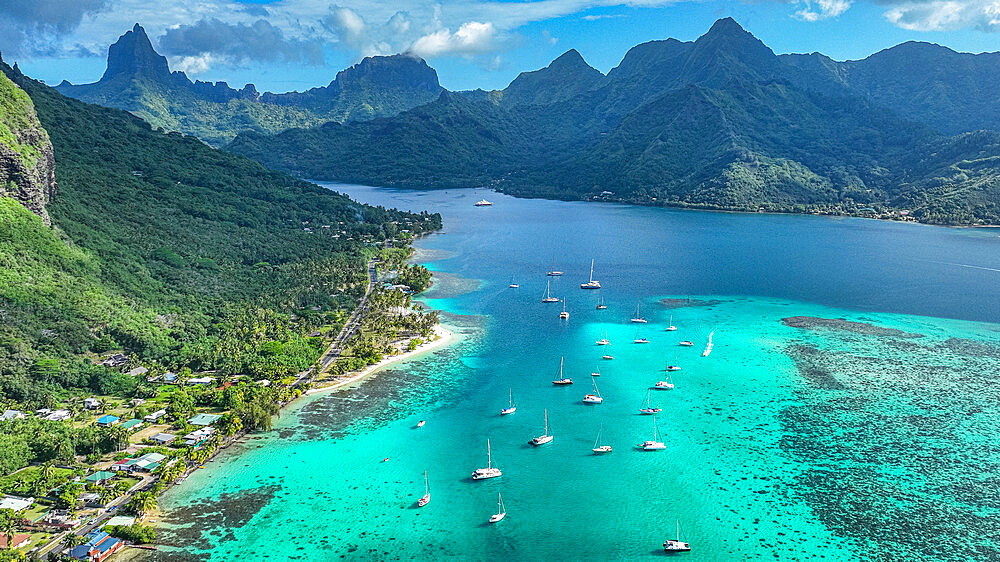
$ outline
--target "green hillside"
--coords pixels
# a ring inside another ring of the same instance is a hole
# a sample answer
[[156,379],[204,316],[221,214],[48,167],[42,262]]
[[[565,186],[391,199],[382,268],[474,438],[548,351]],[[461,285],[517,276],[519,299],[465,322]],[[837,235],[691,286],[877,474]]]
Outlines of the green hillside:
[[[868,93],[834,80],[835,71],[778,55],[727,17],[694,42],[656,41],[633,47],[618,66],[603,77],[571,51],[544,69],[520,75],[504,92],[447,93],[434,102],[386,119],[285,131],[274,135],[242,133],[226,149],[308,178],[415,187],[491,187],[517,196],[608,200],[647,205],[664,205],[748,211],[812,212],[872,216],[949,224],[1000,224],[1000,133],[985,131],[950,136],[940,131],[938,119],[923,122],[893,108],[903,104],[905,86],[888,97],[886,82]],[[973,112],[985,124],[991,123],[988,113]],[[980,66],[990,64],[991,58],[975,59]],[[931,73],[931,81],[947,75]],[[911,83],[909,74],[897,83]]]
[[37,400],[65,386],[90,385],[91,361],[80,355],[119,349],[147,361],[157,360],[166,368],[217,369],[277,377],[310,366],[321,342],[308,336],[314,329],[339,323],[367,285],[366,260],[375,250],[374,243],[396,235],[402,227],[416,233],[441,226],[438,215],[416,215],[362,205],[322,188],[267,169],[250,160],[210,148],[193,137],[158,132],[133,115],[72,100],[2,64],[0,68],[30,96],[54,146],[59,193],[47,206],[56,230],[49,229],[5,199],[2,256],[10,281],[0,296],[4,335],[0,343],[0,377],[18,388],[4,388],[5,396]]

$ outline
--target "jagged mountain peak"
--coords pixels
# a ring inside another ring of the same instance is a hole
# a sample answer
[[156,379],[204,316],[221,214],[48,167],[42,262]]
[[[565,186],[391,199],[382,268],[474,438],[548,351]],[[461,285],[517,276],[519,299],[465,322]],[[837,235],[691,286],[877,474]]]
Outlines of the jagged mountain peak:
[[158,54],[153,47],[149,38],[144,29],[137,22],[132,29],[121,36],[108,50],[108,65],[102,81],[121,74],[134,74],[158,78],[168,78],[170,74],[166,58]]
[[570,98],[592,87],[603,78],[603,74],[586,63],[581,54],[573,48],[554,59],[546,68],[519,74],[504,91],[504,100],[509,103],[545,103]]

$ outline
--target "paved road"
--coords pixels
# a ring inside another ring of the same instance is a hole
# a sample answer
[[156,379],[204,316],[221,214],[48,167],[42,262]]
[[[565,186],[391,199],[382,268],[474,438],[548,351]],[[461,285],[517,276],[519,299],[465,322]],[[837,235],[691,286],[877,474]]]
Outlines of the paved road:
[[340,355],[342,351],[341,347],[355,332],[362,316],[367,311],[368,305],[368,299],[378,281],[378,275],[376,265],[378,260],[372,259],[368,265],[368,270],[369,282],[365,293],[361,300],[338,335],[333,341],[328,349],[320,359],[319,363],[320,365],[319,371],[310,376],[317,376],[326,370]]

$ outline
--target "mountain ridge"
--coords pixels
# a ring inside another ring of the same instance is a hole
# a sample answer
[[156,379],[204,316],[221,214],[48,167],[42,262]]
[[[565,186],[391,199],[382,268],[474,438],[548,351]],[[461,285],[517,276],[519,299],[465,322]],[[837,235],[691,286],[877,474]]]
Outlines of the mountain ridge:
[[366,57],[356,65],[340,71],[329,85],[302,92],[274,93],[259,93],[252,82],[237,90],[224,81],[215,82],[191,81],[183,71],[170,71],[167,59],[156,52],[145,30],[137,23],[108,48],[108,66],[101,79],[94,83],[75,85],[64,80],[54,88],[62,94],[88,102],[130,111],[156,126],[191,134],[217,145],[230,140],[241,130],[276,132],[289,127],[317,125],[329,121],[347,121],[395,114],[434,99],[441,91],[436,72],[421,59],[411,55],[395,55],[388,57]]
[[[921,74],[931,91],[940,94],[948,65],[888,80],[884,55],[862,63],[839,63],[821,55],[778,55],[732,19],[722,19],[695,41],[658,40],[634,46],[608,75],[588,73],[572,53],[559,64],[519,75],[505,90],[491,93],[463,93],[372,122],[285,131],[276,135],[240,134],[226,149],[310,178],[410,187],[488,186],[517,196],[616,200],[630,203],[724,209],[856,214],[964,224],[1000,222],[1000,171],[993,164],[996,132],[970,133],[990,124],[996,103],[965,119],[966,127],[941,127],[966,106],[958,102],[947,108],[919,102],[926,93],[914,80]],[[954,93],[974,99],[994,80],[993,76],[973,77],[986,87]],[[933,191],[944,196],[940,205],[922,196]],[[980,68],[994,63],[988,57],[974,59]],[[939,147],[947,147],[948,161],[939,154]],[[573,70],[561,77],[560,68]]]

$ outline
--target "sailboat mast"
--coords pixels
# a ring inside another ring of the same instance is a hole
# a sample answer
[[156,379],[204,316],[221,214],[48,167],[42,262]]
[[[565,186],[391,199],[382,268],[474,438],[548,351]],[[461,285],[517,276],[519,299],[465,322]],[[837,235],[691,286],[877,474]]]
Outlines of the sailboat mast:
[[547,413],[547,409],[545,409],[544,414],[545,424],[544,435],[548,435],[548,430]]
[[590,273],[590,282],[594,281],[593,280],[594,258],[593,260],[592,258],[592,263]]
[[[488,440],[488,468],[492,468],[491,453],[491,448],[489,438]],[[655,423],[655,418],[654,421]]]

